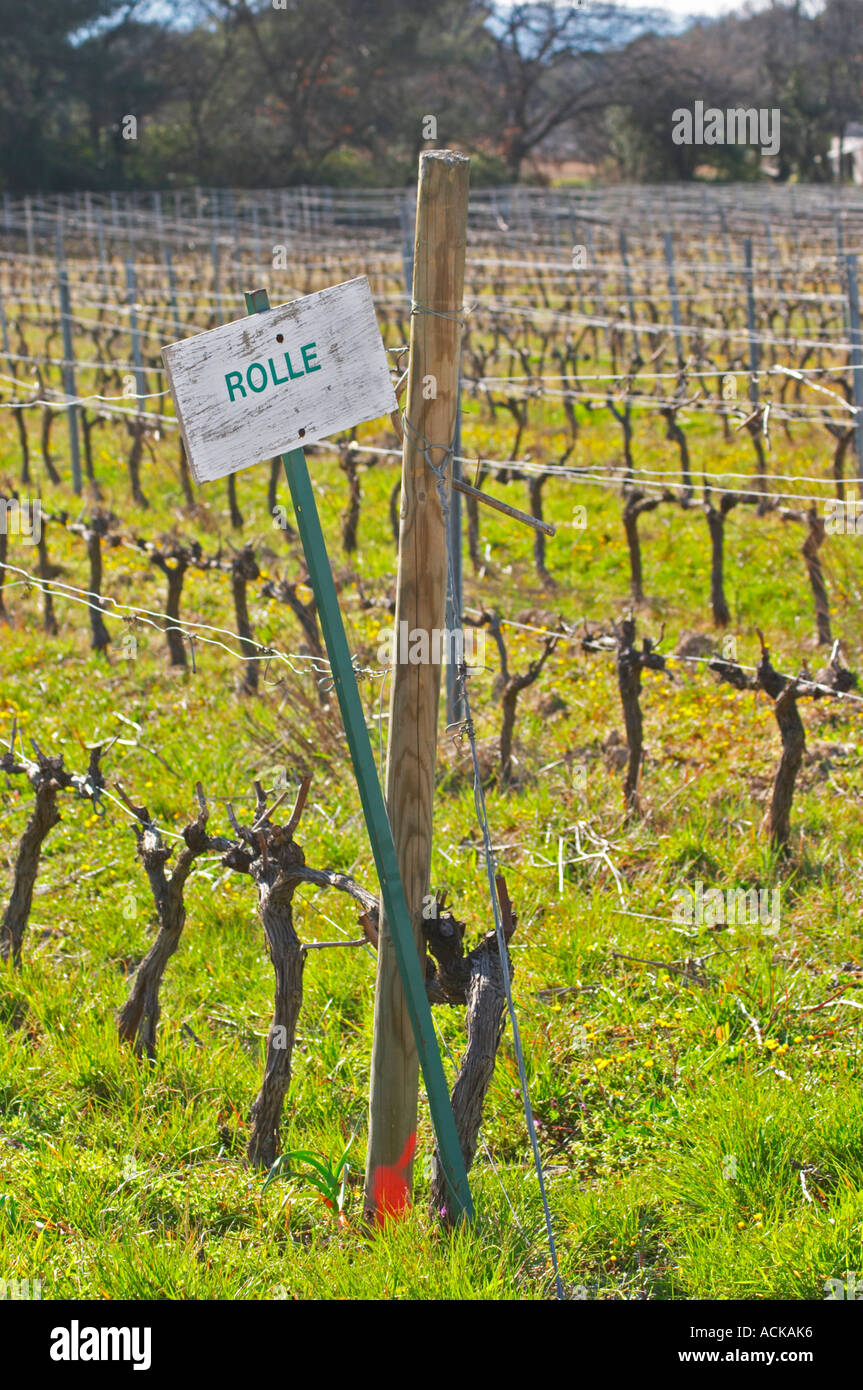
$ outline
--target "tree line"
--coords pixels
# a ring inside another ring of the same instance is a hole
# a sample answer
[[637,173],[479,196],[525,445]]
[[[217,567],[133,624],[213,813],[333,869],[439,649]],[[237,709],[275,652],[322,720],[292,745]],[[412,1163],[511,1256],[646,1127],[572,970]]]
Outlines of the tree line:
[[41,0],[37,7],[0,0],[0,190],[14,194],[50,190],[333,184],[378,186],[411,183],[420,149],[433,144],[460,146],[471,154],[474,183],[547,177],[564,160],[582,161],[602,176],[651,181],[692,178],[706,165],[719,178],[757,177],[761,160],[754,146],[691,146],[672,141],[673,112],[698,100],[715,107],[779,108],[783,119],[778,178],[829,179],[829,142],[863,117],[863,0],[829,0],[818,15],[803,14],[798,0],[756,14],[676,25],[662,10],[633,12],[596,0],[499,6],[480,0],[426,0],[421,7],[390,0],[197,0]]

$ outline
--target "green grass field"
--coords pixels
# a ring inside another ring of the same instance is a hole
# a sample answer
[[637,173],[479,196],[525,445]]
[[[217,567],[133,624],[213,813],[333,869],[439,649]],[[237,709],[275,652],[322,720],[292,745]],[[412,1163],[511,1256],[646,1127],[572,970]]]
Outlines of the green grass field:
[[[518,707],[515,788],[487,787],[489,820],[520,923],[513,942],[514,986],[564,1283],[570,1296],[598,1299],[823,1299],[826,1281],[863,1268],[863,1106],[859,1033],[863,977],[858,884],[863,844],[860,704],[802,702],[809,747],[793,806],[791,858],[779,863],[758,832],[780,743],[769,700],[716,685],[708,671],[679,663],[644,677],[644,818],[624,826],[620,770],[608,764],[601,745],[622,723],[613,659],[562,642]],[[447,1236],[427,1214],[431,1128],[422,1108],[414,1214],[370,1239],[360,1225],[375,962],[371,950],[310,952],[282,1146],[339,1157],[352,1136],[348,1225],[340,1225],[309,1182],[283,1176],[269,1186],[243,1163],[249,1106],[259,1086],[273,977],[249,881],[200,860],[187,886],[188,926],[163,983],[158,1062],[145,1064],[117,1042],[115,1016],[156,920],[128,816],[111,800],[101,820],[86,801],[62,796],[63,820],[47,840],[20,972],[0,970],[0,1278],[41,1278],[43,1298],[546,1299],[554,1289],[508,1027],[500,1050],[472,1175],[476,1226]],[[120,658],[124,624],[106,614],[113,642],[109,661],[90,652],[86,609],[58,598],[59,637],[41,633],[41,597],[7,574],[9,625],[0,629],[0,735],[13,725],[80,769],[86,744],[117,735],[105,772],[174,833],[192,817],[197,779],[212,802],[211,830],[227,833],[224,800],[248,807],[252,779],[279,765],[314,778],[299,837],[309,866],[342,870],[374,888],[371,857],[337,714],[322,716],[311,679],[273,662],[257,699],[234,694],[240,664],[217,647],[196,644],[196,673],[169,671],[162,634],[138,627],[136,659]],[[546,486],[546,514],[560,529],[547,548],[554,593],[538,585],[527,531],[490,512],[481,517],[486,573],[466,576],[466,602],[543,627],[541,614],[606,621],[627,611],[628,570],[618,495],[554,480]],[[740,660],[754,666],[760,626],[782,671],[820,664],[798,528],[740,507],[728,519],[727,589]],[[385,607],[361,609],[352,570],[372,597],[392,592],[396,557],[386,511],[392,468],[364,471],[358,553],[344,557],[338,538],[346,485],[334,459],[317,452],[310,460],[352,646],[370,667],[390,619]],[[701,511],[664,506],[641,521],[648,602],[638,614],[640,636],[666,625],[665,652],[687,628],[710,632],[708,531]],[[433,887],[446,887],[473,943],[492,926],[466,744],[440,734]],[[221,484],[206,489],[198,515],[188,518],[166,453],[142,478],[154,509],[132,515],[118,433],[100,433],[96,465],[108,506],[150,538],[175,527],[210,551],[230,533]],[[781,889],[779,929],[682,927],[672,919],[675,891],[695,885]],[[834,626],[852,670],[861,665],[863,538],[837,535],[823,549]],[[265,574],[299,574],[299,551],[269,525],[264,468],[238,475],[245,538],[260,540]],[[165,582],[141,554],[106,550],[104,593],[161,611]],[[358,934],[349,901],[301,886],[294,921],[306,940]],[[694,468],[751,470],[752,448],[699,419],[690,429]],[[224,577],[188,572],[182,617],[231,628],[230,588]],[[496,651],[488,642],[488,670],[471,682],[480,750],[493,769],[500,724]],[[778,437],[770,466],[779,472],[827,470],[827,438],[800,429],[793,446]],[[28,813],[28,787],[19,777],[0,788],[4,885]],[[253,599],[255,635],[285,652],[300,651],[302,632],[286,607]],[[655,420],[635,414],[635,450],[643,467],[675,466],[678,455]],[[82,541],[53,525],[47,543],[62,580],[84,587],[87,571]],[[619,431],[600,411],[585,429],[579,462],[609,463],[619,456]],[[571,860],[578,821],[609,842],[607,857],[567,865],[559,892],[558,839]],[[464,1036],[460,1010],[435,1009],[450,1076]],[[523,670],[540,649],[536,633],[505,627],[511,669]],[[467,415],[467,449],[502,456],[503,432]],[[15,433],[6,419],[0,439],[0,477],[17,472]],[[376,748],[381,677],[361,684]],[[36,551],[11,539],[8,563],[35,571]],[[525,487],[487,488],[524,507]],[[571,525],[577,504],[588,508],[585,529]],[[62,488],[45,505],[72,505]],[[539,447],[559,444],[552,424]]]

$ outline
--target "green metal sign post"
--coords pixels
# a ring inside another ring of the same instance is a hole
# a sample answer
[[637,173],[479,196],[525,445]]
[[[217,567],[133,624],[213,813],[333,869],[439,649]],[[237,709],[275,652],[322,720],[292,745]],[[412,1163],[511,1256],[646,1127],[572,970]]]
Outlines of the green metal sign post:
[[[386,919],[389,927],[427,1092],[440,1161],[456,1209],[469,1219],[474,1216],[468,1181],[412,928],[391,830],[348,645],[304,451],[297,448],[282,457],[320,620],[380,885]],[[265,289],[245,293],[246,307],[250,314],[270,310],[269,298]]]

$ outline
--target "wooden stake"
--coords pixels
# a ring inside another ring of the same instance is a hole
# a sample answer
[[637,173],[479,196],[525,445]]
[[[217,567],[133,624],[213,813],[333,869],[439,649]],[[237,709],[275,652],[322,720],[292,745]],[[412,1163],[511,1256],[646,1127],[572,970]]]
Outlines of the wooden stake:
[[675,274],[675,265],[673,237],[671,232],[666,232],[664,238],[664,246],[674,331],[676,354],[679,368],[683,366],[683,344],[681,334],[681,325],[679,303]]
[[531,527],[538,532],[551,536],[556,534],[555,526],[519,510],[464,482],[459,478],[452,478],[452,487],[457,493],[472,497],[479,502],[516,520]]
[[76,391],[72,337],[72,318],[68,278],[65,270],[61,268],[59,275],[59,291],[64,359],[63,368],[64,390],[69,400],[67,407],[67,416],[69,428],[70,457],[74,492],[79,495],[82,493],[82,483],[78,426],[78,407],[74,402]]
[[[452,466],[450,506],[447,528],[447,542],[451,559],[451,582],[447,584],[446,627],[451,634],[462,630],[463,587],[462,580],[462,543],[461,494],[457,489],[460,482],[461,466],[459,460],[462,454],[460,381],[457,407]],[[453,725],[463,718],[462,706],[463,702],[457,691],[457,665],[451,647],[447,656],[446,674],[446,714],[447,726]]]
[[[394,841],[378,777],[365,716],[359,693],[304,452],[300,448],[282,456],[323,632],[381,888],[382,916],[393,924],[389,942],[402,983],[407,1025],[413,1032],[415,1058],[420,1056],[438,1148],[454,1209],[470,1219],[473,1212],[465,1167],[433,1024],[429,1002],[402,883]],[[251,314],[270,310],[266,290],[246,293],[246,306]],[[391,1205],[399,1179],[378,1172],[373,1179]],[[305,795],[302,788],[289,824],[295,824],[302,811]]]
[[[434,470],[445,464],[448,494],[457,406],[469,172],[469,159],[452,151],[430,151],[420,156],[414,253],[413,290],[395,622],[422,634],[432,649],[432,631],[444,627],[447,571],[445,521]],[[419,959],[425,960],[421,912],[429,888],[437,726],[441,678],[441,664],[396,664],[393,669],[386,780],[387,807]],[[418,1095],[418,1060],[389,927],[382,911],[375,1000],[365,1201],[367,1214],[380,1218],[390,1189],[408,1201],[412,1188],[412,1160],[416,1139]]]
[[753,405],[757,405],[759,400],[759,392],[757,375],[759,367],[759,350],[756,335],[756,323],[754,289],[753,248],[752,238],[745,238],[744,243],[747,319],[747,331],[749,340],[750,376],[749,398]]
[[858,281],[858,263],[856,254],[849,254],[845,259],[846,283],[850,323],[851,345],[850,359],[853,373],[853,390],[855,406],[858,412],[855,418],[855,441],[858,458],[858,483],[863,489],[863,335],[861,335],[861,326]]

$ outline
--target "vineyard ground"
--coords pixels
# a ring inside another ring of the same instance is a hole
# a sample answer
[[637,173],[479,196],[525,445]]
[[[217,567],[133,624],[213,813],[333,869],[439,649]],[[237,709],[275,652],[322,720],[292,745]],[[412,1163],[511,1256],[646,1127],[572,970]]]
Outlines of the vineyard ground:
[[[780,867],[757,833],[779,745],[769,702],[716,685],[707,671],[672,663],[673,678],[645,674],[645,818],[623,826],[620,771],[607,765],[602,742],[622,725],[613,660],[562,642],[518,707],[516,789],[488,791],[490,823],[520,922],[513,947],[515,989],[564,1282],[570,1295],[604,1299],[824,1298],[824,1281],[863,1268],[863,1098],[859,1041],[861,816],[860,707],[844,701],[801,706],[810,749],[793,807],[793,861]],[[158,1062],[148,1066],[117,1042],[114,1013],[149,942],[154,913],[128,819],[113,801],[100,821],[86,802],[67,799],[46,847],[21,972],[0,971],[0,1245],[3,1277],[42,1278],[44,1298],[545,1298],[552,1290],[535,1177],[529,1158],[509,1029],[501,1047],[472,1178],[479,1229],[446,1237],[426,1215],[430,1129],[423,1115],[414,1214],[369,1242],[359,1229],[375,960],[366,950],[310,952],[283,1146],[339,1155],[355,1129],[347,1228],[297,1179],[264,1184],[243,1162],[248,1109],[259,1082],[273,986],[251,888],[205,860],[187,886],[188,926],[164,981]],[[138,628],[136,660],[119,658],[123,624],[105,615],[114,640],[109,662],[89,651],[86,610],[58,598],[59,637],[43,636],[39,593],[8,587],[11,626],[2,630],[0,717],[78,767],[83,744],[120,734],[105,760],[107,776],[175,833],[191,818],[197,779],[213,802],[212,830],[225,831],[224,798],[246,807],[252,779],[282,762],[291,777],[314,776],[299,839],[308,861],[374,883],[359,805],[336,715],[321,716],[312,681],[273,663],[258,699],[233,695],[239,664],[216,648],[196,647],[196,672],[169,672],[161,634]],[[527,532],[490,513],[481,518],[489,574],[466,577],[466,603],[517,618],[528,610],[601,620],[624,613],[628,574],[617,496],[553,479],[546,487],[546,516],[560,527],[547,552],[555,593],[537,584]],[[742,661],[755,664],[759,625],[783,671],[818,662],[799,529],[739,507],[727,523],[727,588]],[[683,629],[709,631],[707,527],[701,514],[663,506],[641,520],[648,604],[638,614],[640,633],[655,637],[664,620],[669,652]],[[433,885],[446,887],[473,943],[491,924],[465,747],[441,734]],[[310,455],[325,531],[337,571],[360,571],[367,595],[385,595],[394,581],[395,553],[386,513],[392,468],[365,471],[358,554],[343,556],[338,537],[346,484],[332,456]],[[782,888],[779,935],[748,927],[684,935],[671,919],[674,889],[693,884]],[[207,490],[198,516],[177,521],[183,498],[167,459],[173,438],[143,479],[154,508],[133,518],[149,537],[175,526],[213,551],[217,533],[232,538],[219,488]],[[863,537],[831,537],[824,553],[835,630],[851,669],[861,668]],[[272,548],[264,572],[298,574],[298,557],[266,515],[266,468],[238,476],[244,534]],[[142,555],[123,549],[106,551],[104,593],[160,611],[164,581]],[[295,921],[304,940],[357,935],[350,904],[301,887]],[[606,867],[571,864],[558,894],[558,837],[579,820],[608,838],[626,903]],[[190,569],[184,591],[183,618],[233,628],[229,585]],[[109,505],[131,526],[121,434],[102,431],[96,465]],[[341,590],[352,644],[369,666],[390,618],[385,607],[362,610],[350,581]],[[26,788],[10,783],[0,790],[0,857],[7,882],[28,807]],[[799,427],[793,449],[778,435],[772,465],[779,472],[827,470],[823,439]],[[473,680],[479,746],[492,754],[501,716],[493,685],[498,656],[488,642],[490,673]],[[251,614],[258,639],[295,652],[302,636],[287,608],[255,599]],[[85,585],[82,542],[50,526],[48,554],[66,582]],[[674,467],[676,453],[655,421],[634,413],[639,463]],[[619,432],[608,418],[591,421],[588,457],[607,463],[619,454]],[[504,431],[467,420],[468,448],[504,456]],[[504,628],[512,670],[539,653],[536,634]],[[622,957],[671,963],[709,954],[710,983]],[[434,1011],[451,1053],[461,1052],[461,1013]],[[0,474],[16,475],[16,445],[7,416],[0,446]],[[711,436],[692,426],[693,471],[711,466]],[[751,449],[723,445],[722,467],[751,471]],[[8,561],[35,571],[36,551],[12,542]],[[361,685],[373,729],[380,679]],[[587,506],[586,528],[571,527],[574,505]],[[74,503],[63,487],[47,503]],[[486,487],[514,502],[516,488]]]

